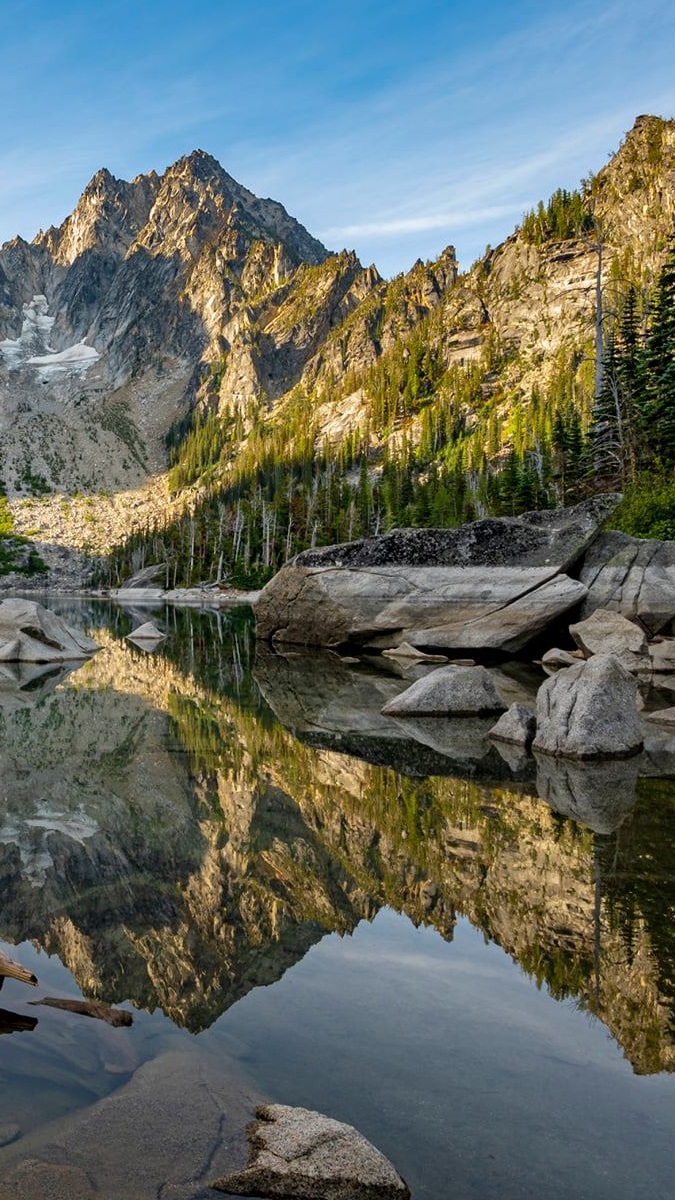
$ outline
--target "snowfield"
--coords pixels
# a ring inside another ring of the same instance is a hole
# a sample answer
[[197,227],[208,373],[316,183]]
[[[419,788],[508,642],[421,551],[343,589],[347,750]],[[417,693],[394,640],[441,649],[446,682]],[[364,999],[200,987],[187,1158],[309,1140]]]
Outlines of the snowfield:
[[100,357],[97,351],[83,341],[59,351],[54,350],[49,343],[49,337],[56,318],[48,315],[49,306],[45,295],[35,295],[31,301],[23,306],[23,321],[21,333],[17,339],[6,339],[0,342],[0,355],[11,372],[26,367],[35,368],[44,379],[64,374],[73,375],[82,374]]

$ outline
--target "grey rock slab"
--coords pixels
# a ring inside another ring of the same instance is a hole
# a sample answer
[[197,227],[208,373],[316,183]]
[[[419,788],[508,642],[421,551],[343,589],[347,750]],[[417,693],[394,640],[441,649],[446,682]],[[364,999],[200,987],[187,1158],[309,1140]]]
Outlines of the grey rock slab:
[[381,710],[384,716],[427,716],[431,717],[470,716],[501,712],[506,707],[488,670],[483,666],[465,667],[448,666],[434,671],[412,684],[409,688],[386,704]]
[[256,1109],[257,1121],[249,1128],[250,1162],[245,1169],[217,1179],[212,1186],[229,1194],[284,1198],[295,1200],[409,1200],[410,1190],[387,1158],[351,1126],[307,1109],[274,1104]]
[[585,597],[585,586],[550,567],[427,567],[319,568],[288,565],[262,591],[255,610],[258,636],[281,642],[335,646],[351,642],[375,649],[388,649],[407,642],[416,648],[447,650],[470,648],[517,650]]
[[647,672],[651,670],[651,663],[648,651],[647,639],[643,629],[614,610],[598,608],[590,616],[578,623],[570,626],[569,631],[576,644],[587,657],[597,654],[610,654],[616,656],[628,670],[639,672]]
[[587,617],[598,608],[611,609],[632,620],[638,620],[651,636],[671,625],[675,618],[675,542],[633,538],[623,533],[610,531],[600,535],[586,552],[579,573],[580,580],[586,585],[588,592],[582,607],[582,616]]
[[135,573],[123,581],[121,586],[123,590],[127,590],[157,586],[166,578],[167,564],[155,564],[144,568]]
[[533,712],[524,705],[517,702],[512,704],[489,731],[489,737],[496,740],[527,747],[532,743],[536,732],[536,718]]
[[537,697],[537,733],[532,748],[553,755],[582,759],[627,757],[642,749],[643,739],[636,703],[637,681],[618,659],[610,655],[596,655],[587,661],[562,670],[542,684]]
[[80,631],[69,625],[54,613],[33,601],[12,598],[0,602],[0,647],[5,647],[0,655],[4,661],[10,661],[9,654],[13,655],[11,661],[32,662],[38,663],[67,661],[86,657],[98,650],[97,644]]
[[403,641],[421,650],[520,649],[547,626],[585,598],[586,585],[564,573],[580,557],[617,501],[616,497],[601,497],[569,509],[517,518],[490,518],[453,529],[404,529],[357,542],[303,552],[281,569],[262,591],[255,609],[258,637],[283,642],[336,646],[350,642],[381,650],[399,646]]

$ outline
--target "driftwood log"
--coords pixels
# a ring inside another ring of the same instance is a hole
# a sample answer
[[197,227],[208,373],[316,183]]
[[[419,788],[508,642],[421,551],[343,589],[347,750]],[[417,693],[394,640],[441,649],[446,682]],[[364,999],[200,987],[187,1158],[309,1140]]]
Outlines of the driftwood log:
[[32,986],[37,986],[38,982],[37,977],[20,964],[9,958],[0,951],[0,988],[1,988],[5,978],[11,978],[23,982]]
[[102,1002],[62,998],[45,997],[30,1004],[47,1006],[104,1021],[114,1027],[130,1026],[133,1022],[133,1015],[127,1011],[114,1008]]

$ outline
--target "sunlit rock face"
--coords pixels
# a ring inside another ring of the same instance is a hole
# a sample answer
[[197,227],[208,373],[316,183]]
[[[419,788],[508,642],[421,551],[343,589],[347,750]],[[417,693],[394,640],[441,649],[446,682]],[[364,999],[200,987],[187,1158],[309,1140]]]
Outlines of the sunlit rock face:
[[38,234],[31,244],[17,238],[0,248],[0,448],[8,495],[53,489],[90,491],[137,486],[166,462],[164,434],[192,397],[200,362],[218,360],[229,346],[225,330],[256,294],[279,285],[303,263],[321,264],[328,251],[275,201],[259,199],[231,178],[211,156],[197,150],[159,176],[154,172],[125,183],[102,169],[88,184],[73,213],[60,226]]
[[[0,881],[3,897],[2,936],[16,942],[29,937],[61,956],[87,994],[115,1003],[127,998],[149,1010],[159,1006],[177,1023],[202,1029],[249,989],[275,981],[328,931],[348,932],[387,905],[451,939],[457,915],[465,915],[559,997],[574,996],[607,1023],[638,1071],[675,1068],[671,942],[666,932],[667,888],[654,892],[640,865],[649,859],[650,879],[669,852],[668,813],[634,798],[635,779],[607,778],[598,836],[554,811],[592,821],[597,778],[585,789],[582,763],[558,779],[547,770],[542,801],[531,782],[491,785],[449,775],[421,779],[351,756],[322,728],[324,746],[303,744],[274,719],[250,676],[231,664],[246,662],[248,629],[226,626],[221,643],[208,623],[188,617],[193,636],[169,638],[152,658],[102,629],[93,631],[103,648],[86,666],[43,687],[31,708],[0,699]],[[298,719],[321,710],[309,702],[315,670],[309,662]],[[297,668],[288,683],[298,693]],[[622,789],[620,805],[609,794]]]

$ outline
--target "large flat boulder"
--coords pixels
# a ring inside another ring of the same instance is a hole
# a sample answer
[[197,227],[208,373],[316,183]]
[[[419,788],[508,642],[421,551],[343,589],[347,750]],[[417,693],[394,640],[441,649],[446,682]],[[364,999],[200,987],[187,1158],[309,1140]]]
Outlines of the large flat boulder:
[[637,709],[637,680],[614,656],[598,654],[587,661],[560,671],[542,684],[537,696],[537,733],[533,743],[533,750],[558,756],[580,759],[603,759],[629,757],[642,749],[644,740]]
[[587,617],[598,608],[614,610],[629,619],[639,621],[649,636],[671,628],[675,619],[675,541],[660,541],[652,539],[638,539],[619,532],[610,531],[600,535],[586,551],[579,573],[580,580],[588,588],[581,615]]
[[34,601],[12,598],[0,602],[0,661],[46,663],[82,659],[99,650],[97,644],[80,631],[72,627],[55,614]]
[[586,585],[565,573],[581,557],[618,499],[604,496],[570,508],[512,518],[489,518],[454,529],[405,529],[351,543],[303,552],[278,572],[262,591],[255,610],[259,637],[280,642],[334,646],[351,642],[381,650],[406,642],[413,647],[452,650],[478,648],[517,651],[586,596]]

